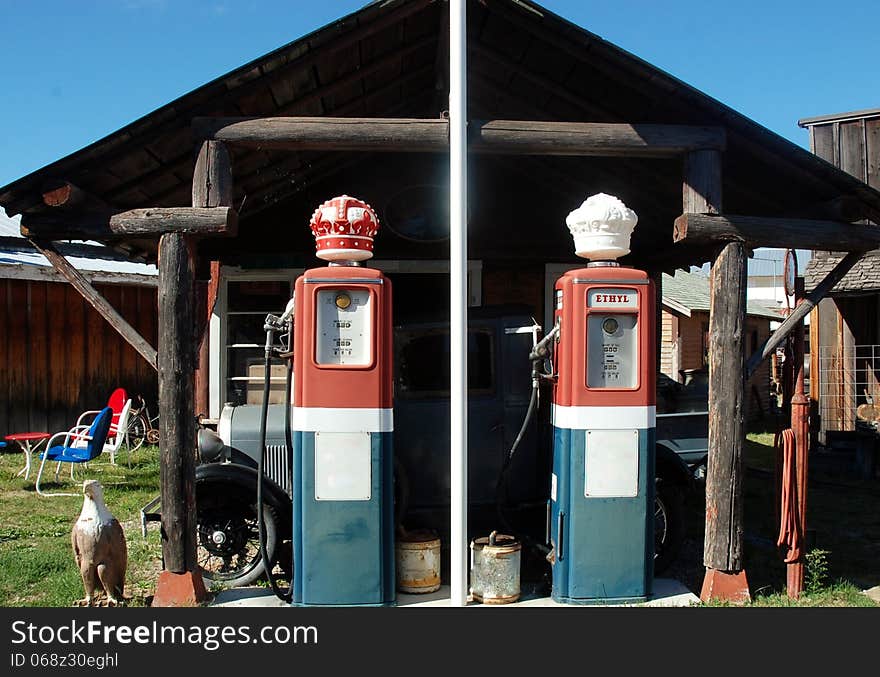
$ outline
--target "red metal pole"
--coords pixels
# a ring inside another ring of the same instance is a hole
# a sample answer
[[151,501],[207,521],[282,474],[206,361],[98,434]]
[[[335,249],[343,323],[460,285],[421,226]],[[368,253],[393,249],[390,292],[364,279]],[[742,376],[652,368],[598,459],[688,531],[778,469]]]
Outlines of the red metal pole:
[[[804,373],[804,323],[800,321],[794,331],[794,351],[793,349],[795,386],[791,404],[791,426],[794,432],[796,448],[795,463],[796,480],[797,526],[801,548],[797,560],[787,565],[787,593],[790,598],[798,599],[804,588],[804,578],[807,495],[808,456],[810,440],[809,431],[809,410],[810,402],[805,394]],[[802,302],[804,297],[804,279],[798,276],[795,283],[795,304]]]

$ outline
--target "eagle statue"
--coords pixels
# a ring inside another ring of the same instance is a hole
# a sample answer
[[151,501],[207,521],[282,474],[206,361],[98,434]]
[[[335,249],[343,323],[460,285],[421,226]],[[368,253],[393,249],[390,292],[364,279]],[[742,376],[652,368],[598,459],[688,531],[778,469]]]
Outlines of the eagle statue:
[[82,510],[72,530],[71,539],[74,554],[82,579],[86,597],[73,603],[77,606],[92,606],[95,599],[95,589],[101,586],[106,594],[106,606],[120,606],[124,601],[123,591],[127,565],[127,545],[123,529],[117,519],[111,514],[104,501],[102,485],[96,480],[86,480],[83,484],[84,500]]

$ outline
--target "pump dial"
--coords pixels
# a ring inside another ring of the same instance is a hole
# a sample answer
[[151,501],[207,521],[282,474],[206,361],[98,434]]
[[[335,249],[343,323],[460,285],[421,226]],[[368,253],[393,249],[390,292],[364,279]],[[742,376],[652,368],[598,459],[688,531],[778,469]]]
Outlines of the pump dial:
[[344,310],[348,308],[351,304],[351,298],[348,294],[344,293],[338,293],[335,298],[335,304],[338,309]]
[[619,323],[614,317],[609,317],[603,320],[602,327],[604,332],[610,335],[614,334],[618,331],[619,327]]

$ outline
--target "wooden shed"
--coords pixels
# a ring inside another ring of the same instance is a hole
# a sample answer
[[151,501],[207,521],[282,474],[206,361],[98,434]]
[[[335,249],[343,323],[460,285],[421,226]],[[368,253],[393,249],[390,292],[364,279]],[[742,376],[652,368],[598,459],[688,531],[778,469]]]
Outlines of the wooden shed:
[[[19,225],[0,210],[0,390],[0,434],[29,431],[56,431],[69,429],[81,412],[101,406],[114,388],[121,387],[154,403],[157,395],[156,373],[117,332],[18,231]],[[150,341],[155,343],[157,323],[156,289],[158,277],[155,266],[130,260],[118,252],[94,243],[63,243],[58,249],[122,315],[125,319]]]
[[[822,444],[830,443],[837,432],[851,433],[861,428],[869,433],[879,418],[867,407],[873,403],[880,405],[880,275],[880,250],[870,251],[836,284],[813,312],[810,335],[811,349],[811,380],[817,385],[812,394],[816,416],[814,427]],[[810,146],[814,153],[875,189],[880,188],[880,109],[864,110],[802,119],[798,123],[810,131]],[[819,251],[806,269],[806,287],[813,289],[845,255],[838,251]],[[859,417],[860,411],[868,417]]]
[[[0,189],[0,204],[11,214],[22,213],[22,232],[66,270],[51,241],[81,236],[119,244],[160,263],[158,361],[161,423],[164,560],[169,577],[194,574],[193,484],[196,411],[205,411],[213,395],[203,368],[223,346],[207,323],[227,273],[280,270],[282,280],[315,263],[307,224],[316,205],[343,192],[369,201],[387,226],[377,241],[378,257],[397,267],[396,306],[402,309],[420,299],[426,311],[447,312],[450,135],[464,120],[449,120],[449,5],[436,0],[393,0],[372,4],[204,85],[87,147]],[[661,272],[713,262],[709,332],[711,452],[707,480],[706,597],[719,595],[725,581],[742,591],[742,460],[745,370],[753,370],[774,347],[764,344],[746,367],[745,265],[748,249],[759,246],[853,249],[835,275],[880,241],[875,228],[851,222],[880,216],[880,192],[646,62],[528,0],[467,1],[467,68],[468,218],[469,300],[528,301],[542,318],[547,278],[554,267],[574,262],[564,216],[592,193],[616,194],[640,216],[627,263],[646,269],[661,283]],[[157,354],[129,325],[115,322],[148,361]],[[795,312],[776,333],[783,337],[804,314]],[[199,344],[201,370],[194,378],[194,354]]]

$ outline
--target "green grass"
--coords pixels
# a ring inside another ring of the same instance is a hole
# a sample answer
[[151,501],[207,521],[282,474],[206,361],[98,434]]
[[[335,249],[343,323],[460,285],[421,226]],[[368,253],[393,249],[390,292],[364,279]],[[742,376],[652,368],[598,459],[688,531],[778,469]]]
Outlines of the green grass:
[[[66,607],[85,595],[70,543],[70,533],[82,507],[82,497],[43,497],[36,494],[34,486],[36,467],[28,480],[13,477],[23,464],[23,456],[20,452],[0,454],[0,514],[2,518],[0,529],[0,607],[30,606]],[[63,467],[59,483],[55,485],[49,467],[43,475],[50,481],[41,483],[44,490],[80,492],[83,479],[98,479],[103,487],[108,508],[124,527],[128,550],[128,565],[125,591],[130,606],[144,606],[146,597],[151,594],[162,561],[158,529],[152,528],[145,540],[140,533],[140,508],[158,494],[159,478],[158,448],[144,446],[133,454],[131,469],[127,465],[127,452],[123,451],[116,466],[109,464],[109,457],[103,456],[86,467],[78,466],[75,470],[77,482],[70,482],[68,466]]]

